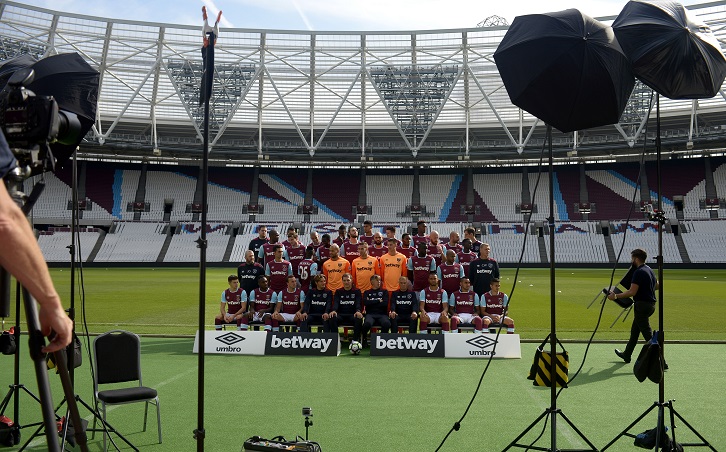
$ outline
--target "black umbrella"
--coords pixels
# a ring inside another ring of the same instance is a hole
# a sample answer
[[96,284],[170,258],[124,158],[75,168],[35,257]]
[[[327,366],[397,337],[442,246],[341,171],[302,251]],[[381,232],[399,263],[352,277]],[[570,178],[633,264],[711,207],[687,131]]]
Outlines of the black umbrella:
[[642,1],[629,1],[613,23],[613,28],[623,49],[632,62],[633,71],[639,79],[663,96],[673,99],[687,99],[710,98],[717,94],[726,76],[726,61],[717,40],[708,26],[694,20],[680,3],[669,1],[653,3]]
[[62,165],[74,151],[76,147],[94,124],[96,114],[99,83],[99,72],[93,68],[77,53],[69,53],[51,56],[35,62],[32,57],[22,56],[4,62],[0,68],[0,86],[4,86],[10,77],[16,70],[26,67],[31,67],[34,71],[34,80],[26,87],[38,95],[53,96],[58,103],[59,109],[77,115],[80,122],[80,130],[77,135],[78,139],[70,138],[75,143],[69,144],[54,143],[50,146],[58,164]]
[[619,45],[612,29],[575,9],[570,9],[560,12],[517,16],[494,54],[494,59],[511,100],[516,105],[563,132],[567,132],[616,123],[625,107],[634,85],[634,81],[629,62]]

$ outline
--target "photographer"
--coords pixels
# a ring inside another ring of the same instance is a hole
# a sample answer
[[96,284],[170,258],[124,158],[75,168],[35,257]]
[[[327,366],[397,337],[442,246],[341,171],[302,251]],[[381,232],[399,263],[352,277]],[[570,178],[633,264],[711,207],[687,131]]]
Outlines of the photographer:
[[[0,265],[12,274],[35,298],[40,305],[39,318],[42,335],[47,336],[53,331],[57,334],[42,351],[46,353],[58,351],[70,343],[72,325],[61,304],[61,300],[54,287],[44,259],[32,230],[25,216],[9,194],[4,181],[0,185],[0,254]],[[0,177],[4,178],[15,166],[15,159],[2,133],[0,133]]]
[[626,292],[617,294],[613,291],[609,292],[608,299],[613,300],[620,298],[634,298],[634,316],[629,340],[624,351],[615,350],[615,354],[629,364],[640,333],[647,342],[652,338],[652,330],[648,319],[655,311],[656,298],[655,291],[660,287],[657,279],[651,268],[645,264],[647,253],[642,249],[636,249],[631,252],[632,265],[635,269],[630,287]]

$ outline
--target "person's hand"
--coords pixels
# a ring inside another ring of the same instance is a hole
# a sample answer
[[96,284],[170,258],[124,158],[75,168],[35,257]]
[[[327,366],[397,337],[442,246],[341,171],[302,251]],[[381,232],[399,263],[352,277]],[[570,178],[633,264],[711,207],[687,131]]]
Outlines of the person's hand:
[[330,317],[331,316],[327,313],[324,313],[322,316],[323,321],[327,321]]
[[411,317],[412,320],[416,320],[418,317],[417,313],[416,312],[412,312]]
[[39,313],[40,329],[43,336],[49,336],[51,331],[56,334],[45,347],[41,351],[44,353],[51,353],[63,349],[71,342],[72,334],[72,322],[59,303],[58,306],[50,309],[41,305]]
[[610,291],[607,296],[608,299],[611,300],[616,300],[616,296],[615,292],[611,291]]
[[356,313],[354,315],[355,318],[363,318],[363,314],[359,311],[356,311]]

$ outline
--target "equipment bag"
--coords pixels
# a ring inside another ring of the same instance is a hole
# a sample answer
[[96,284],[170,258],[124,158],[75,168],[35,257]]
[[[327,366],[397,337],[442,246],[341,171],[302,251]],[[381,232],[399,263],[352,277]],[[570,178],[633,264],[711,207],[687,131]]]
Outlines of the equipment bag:
[[[82,345],[80,339],[73,333],[73,346],[74,368],[80,367],[82,363]],[[55,355],[52,353],[48,353],[46,356],[46,362],[48,369],[56,369],[56,373],[58,373],[56,360],[55,359]],[[67,348],[62,351],[62,355],[66,358],[66,364],[68,364]]]
[[[551,355],[550,350],[544,350],[545,345],[548,343],[550,336],[549,334],[536,350],[533,362],[527,379],[533,380],[533,386],[544,386],[551,387],[551,377],[550,373],[551,367]],[[556,371],[555,382],[557,387],[567,387],[568,381],[569,359],[569,355],[559,340],[556,340],[563,352],[557,352],[555,361],[556,365]]]
[[9,331],[3,331],[0,335],[0,353],[6,355],[10,355],[14,354],[16,350],[15,327],[11,327]]
[[11,419],[3,415],[0,415],[0,445],[10,447],[19,444],[20,440],[20,430],[18,425],[14,423]]
[[656,383],[660,383],[664,374],[664,365],[661,354],[660,346],[658,342],[659,331],[654,331],[651,340],[644,345],[635,362],[633,369],[634,374],[641,383],[647,378]]

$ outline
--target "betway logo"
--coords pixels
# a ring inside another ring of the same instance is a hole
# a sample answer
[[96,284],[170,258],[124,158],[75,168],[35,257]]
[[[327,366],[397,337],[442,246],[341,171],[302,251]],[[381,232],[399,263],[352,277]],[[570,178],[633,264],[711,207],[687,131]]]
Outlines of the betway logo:
[[270,345],[273,348],[298,349],[315,349],[320,350],[320,353],[325,353],[328,349],[332,342],[332,339],[306,338],[298,336],[295,336],[291,338],[280,338],[273,333]]
[[403,350],[412,350],[417,349],[424,350],[429,354],[433,353],[440,339],[409,339],[405,337],[399,337],[396,339],[384,339],[379,336],[376,339],[376,347],[380,349]]

